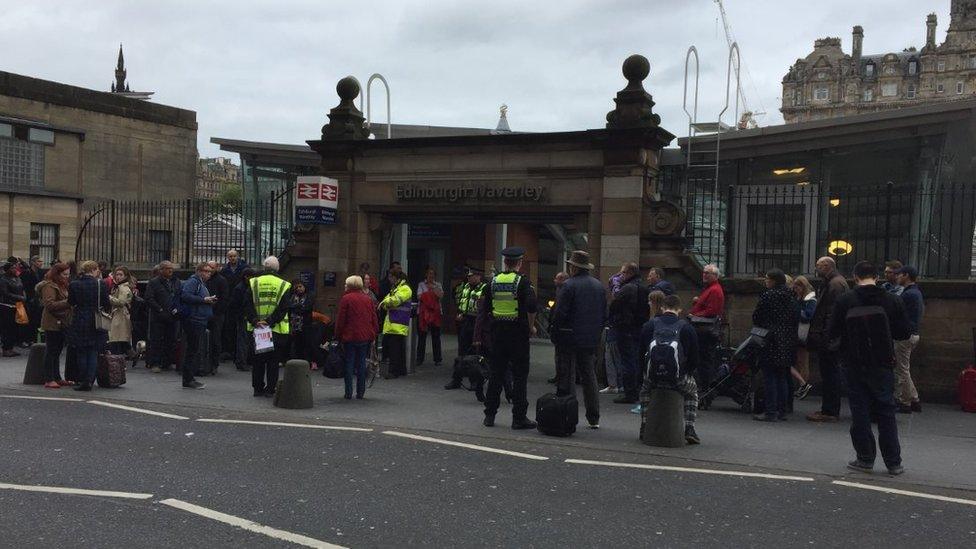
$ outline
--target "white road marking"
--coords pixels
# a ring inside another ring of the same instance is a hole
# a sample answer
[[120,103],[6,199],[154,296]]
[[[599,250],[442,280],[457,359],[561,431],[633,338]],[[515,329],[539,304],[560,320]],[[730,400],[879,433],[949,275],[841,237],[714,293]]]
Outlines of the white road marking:
[[486,452],[512,456],[532,460],[548,460],[548,457],[535,455],[484,446],[470,444],[454,441],[440,439],[400,432],[394,431],[384,431],[383,434],[405,438],[422,441],[464,448]]
[[158,502],[165,505],[246,530],[257,533],[276,539],[308,547],[320,549],[346,549],[341,546],[332,544],[302,535],[285,531],[262,525],[246,519],[223,513],[176,499],[168,499]]
[[919,492],[909,491],[865,484],[852,482],[835,480],[832,484],[849,487],[888,493],[897,495],[901,495],[934,500],[976,506],[976,500],[971,500],[937,495]]
[[121,405],[102,401],[92,400],[86,401],[91,404],[118,409],[162,417],[181,420],[187,420],[190,418],[186,417],[162,412]]
[[195,420],[201,422],[231,424],[237,424],[290,427],[314,429],[349,431],[360,432],[373,432],[372,428],[364,428],[337,426],[333,426],[309,424],[304,424],[280,422],[250,421],[246,420],[218,419],[211,419],[204,418]]
[[13,395],[0,395],[0,398],[21,399],[37,400],[54,401],[77,402],[83,402],[83,399],[76,398],[56,397],[31,396]]
[[0,483],[0,489],[35,492],[65,494],[108,497],[130,499],[149,499],[154,496],[151,494],[111,491],[95,490],[50,486],[20,485]]
[[625,463],[572,459],[565,459],[566,463],[628,468],[634,468],[667,471],[744,477],[811,482],[815,481],[815,478],[807,477],[736,471],[668,466],[631,463]]

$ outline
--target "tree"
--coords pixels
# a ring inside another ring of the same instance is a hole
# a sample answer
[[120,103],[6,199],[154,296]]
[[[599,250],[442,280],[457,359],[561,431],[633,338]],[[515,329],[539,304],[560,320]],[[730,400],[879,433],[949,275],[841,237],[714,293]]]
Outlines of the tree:
[[222,209],[229,211],[240,211],[243,203],[243,193],[241,185],[237,184],[225,184],[223,188],[217,196],[217,201],[220,205]]

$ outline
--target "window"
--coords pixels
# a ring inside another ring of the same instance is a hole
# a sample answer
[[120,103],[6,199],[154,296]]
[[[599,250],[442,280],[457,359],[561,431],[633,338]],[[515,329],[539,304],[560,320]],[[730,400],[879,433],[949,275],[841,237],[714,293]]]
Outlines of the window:
[[914,99],[916,98],[917,90],[915,84],[910,84],[907,89],[907,99]]
[[863,99],[865,102],[869,102],[873,100],[873,90],[871,89],[865,89],[863,95]]
[[894,97],[898,95],[898,85],[895,83],[890,83],[882,85],[882,97]]
[[0,137],[4,137],[13,138],[13,126],[9,124],[0,123]]
[[157,264],[163,261],[168,261],[172,259],[171,256],[172,232],[167,230],[148,230],[148,248],[149,262],[152,264]]
[[918,62],[913,60],[909,62],[908,69],[908,74],[911,75],[916,75],[918,72]]
[[937,85],[937,93],[944,93],[945,89],[945,88],[944,84],[941,83]]
[[874,76],[875,72],[875,66],[870,63],[866,65],[865,70],[865,76],[870,77]]
[[969,54],[969,55],[966,60],[966,67],[970,69],[976,69],[976,54]]
[[829,100],[829,88],[816,88],[814,91],[814,99],[820,101],[824,101]]
[[28,133],[28,141],[37,143],[50,144],[54,144],[54,131],[36,128],[29,128]]
[[43,188],[45,148],[42,144],[31,143],[18,139],[0,139],[0,188],[17,190],[36,189]]
[[945,61],[944,61],[939,60],[937,64],[937,71],[940,72],[944,72],[946,66]]
[[59,259],[58,240],[59,242],[59,225],[55,224],[50,224],[30,223],[30,242],[29,253],[30,257],[39,256],[45,265],[50,265],[55,259]]
[[956,94],[963,94],[964,88],[964,83],[962,82],[957,82],[956,85]]

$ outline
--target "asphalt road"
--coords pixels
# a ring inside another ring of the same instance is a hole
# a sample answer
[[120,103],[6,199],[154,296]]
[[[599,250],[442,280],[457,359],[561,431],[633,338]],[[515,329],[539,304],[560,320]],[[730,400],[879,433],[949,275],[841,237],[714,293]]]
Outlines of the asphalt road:
[[[834,477],[801,474],[811,480],[791,480],[675,470],[638,469],[567,463],[567,459],[688,467],[687,460],[551,444],[544,440],[504,440],[421,433],[428,436],[547,458],[533,459],[392,436],[379,429],[364,432],[202,422],[195,419],[216,417],[211,410],[188,407],[143,406],[191,418],[183,421],[85,403],[0,398],[0,525],[5,547],[298,547],[280,538],[282,532],[347,547],[454,546],[590,547],[627,546],[707,547],[797,545],[889,547],[971,547],[976,545],[976,497],[972,493],[930,489],[926,493],[969,500],[972,504],[893,494],[834,484]],[[275,529],[275,535],[249,531],[166,505],[172,498]],[[153,494],[147,500],[14,490],[3,485],[63,487]],[[797,473],[756,468],[694,464],[709,471],[793,476]],[[860,475],[849,480],[874,486],[899,487],[886,477]],[[224,418],[261,419],[241,413]]]

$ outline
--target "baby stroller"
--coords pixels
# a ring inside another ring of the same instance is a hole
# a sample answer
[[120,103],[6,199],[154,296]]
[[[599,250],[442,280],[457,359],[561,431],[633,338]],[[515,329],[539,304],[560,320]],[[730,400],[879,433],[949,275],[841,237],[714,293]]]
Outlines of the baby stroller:
[[726,396],[732,398],[740,407],[741,412],[754,413],[757,406],[756,372],[758,371],[757,360],[759,352],[765,345],[766,331],[754,328],[747,338],[737,348],[725,347],[719,347],[717,353],[719,363],[716,369],[715,381],[699,395],[699,409],[705,410],[709,409],[713,401],[720,396]]

